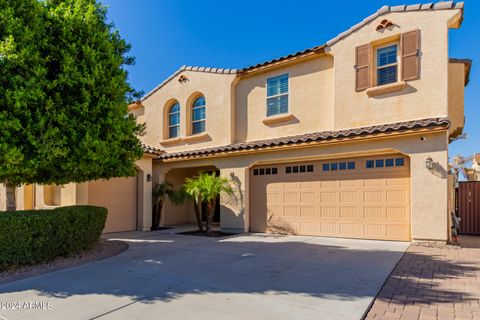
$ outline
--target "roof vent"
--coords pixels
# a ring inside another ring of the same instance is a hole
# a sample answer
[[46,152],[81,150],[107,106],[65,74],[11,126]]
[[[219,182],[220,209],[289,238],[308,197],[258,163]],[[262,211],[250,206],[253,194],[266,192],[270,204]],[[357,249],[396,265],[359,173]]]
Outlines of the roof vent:
[[385,19],[381,21],[380,24],[377,25],[376,30],[376,31],[380,31],[386,28],[394,26],[392,25],[394,24],[390,21],[386,19]]

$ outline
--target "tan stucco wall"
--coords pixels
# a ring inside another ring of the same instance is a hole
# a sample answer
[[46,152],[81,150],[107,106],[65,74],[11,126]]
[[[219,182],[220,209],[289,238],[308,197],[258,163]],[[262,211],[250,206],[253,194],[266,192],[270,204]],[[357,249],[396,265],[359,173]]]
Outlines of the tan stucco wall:
[[[331,51],[335,58],[334,67],[334,81],[335,129],[341,129],[416,119],[447,116],[448,94],[448,21],[460,11],[457,10],[418,11],[406,13],[391,13],[380,16],[342,40],[332,45]],[[369,98],[364,91],[355,92],[355,47],[375,41],[416,29],[420,29],[421,44],[420,49],[420,79],[407,82],[407,87],[402,91]],[[376,26],[384,19],[389,19],[395,26],[390,30],[386,29],[382,32],[375,31]]]
[[5,211],[7,206],[6,199],[6,188],[4,184],[0,184],[0,211]]
[[[145,109],[145,118],[147,135],[142,138],[144,142],[153,146],[160,147],[160,141],[166,139],[164,135],[164,117],[167,113],[166,108],[168,108],[174,100],[178,101],[180,105],[180,137],[185,137],[187,134],[187,108],[190,108],[196,97],[201,94],[205,97],[206,103],[206,131],[209,136],[205,140],[193,142],[181,142],[178,144],[164,146],[169,152],[179,150],[186,150],[202,148],[218,145],[228,144],[233,141],[231,125],[231,120],[233,112],[233,107],[231,99],[232,94],[231,90],[235,75],[229,74],[220,74],[204,72],[183,71],[170,81],[163,87],[143,102]],[[179,82],[178,79],[182,75],[189,80]]]
[[[333,129],[333,60],[331,56],[324,55],[311,60],[276,69],[271,71],[246,77],[241,77],[236,87],[236,129],[235,142],[256,140]],[[266,79],[287,73],[289,77],[289,113],[293,114],[294,118],[288,122],[268,125],[264,124],[262,120],[266,118],[267,92]]]
[[[236,177],[241,184],[239,197],[245,199],[239,204],[232,205],[233,201],[229,196],[221,196],[221,224],[222,228],[248,231],[248,216],[249,212],[248,193],[248,169],[254,165],[261,163],[274,163],[280,161],[291,161],[312,159],[333,158],[371,154],[393,153],[400,152],[410,157],[411,175],[411,185],[412,239],[447,240],[447,214],[448,210],[447,195],[447,131],[433,133],[424,133],[410,136],[398,137],[388,136],[382,139],[361,141],[346,143],[328,144],[307,148],[292,148],[283,151],[259,152],[233,156],[163,163],[158,161],[154,163],[154,174],[157,179],[164,179],[160,172],[167,172],[172,169],[213,165],[220,169],[222,176]],[[425,162],[428,157],[432,158],[435,164],[433,172],[426,169]],[[422,135],[424,140],[420,139]]]
[[449,63],[448,94],[448,115],[450,119],[451,123],[450,134],[454,131],[459,128],[464,128],[464,97],[465,75],[465,65],[462,63]]

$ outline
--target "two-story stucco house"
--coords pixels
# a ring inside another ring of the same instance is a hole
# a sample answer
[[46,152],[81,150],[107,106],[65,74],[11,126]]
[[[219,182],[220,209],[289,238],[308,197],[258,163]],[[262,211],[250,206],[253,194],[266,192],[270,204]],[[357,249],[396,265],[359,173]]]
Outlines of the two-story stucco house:
[[[324,44],[238,70],[184,66],[129,108],[140,122],[146,123],[147,133],[142,138],[147,152],[138,165],[141,174],[136,178],[96,182],[75,186],[77,203],[103,204],[110,208],[108,231],[149,230],[151,223],[151,185],[165,180],[177,187],[200,171],[214,171],[231,179],[236,192],[234,196],[222,195],[216,218],[222,229],[241,232],[274,232],[324,236],[395,240],[447,240],[449,233],[448,145],[450,140],[461,134],[464,124],[464,87],[468,82],[471,60],[448,57],[448,30],[460,27],[463,17],[463,4],[447,1],[433,4],[384,7]],[[191,204],[175,206],[167,202],[162,219],[164,225],[194,222]]]

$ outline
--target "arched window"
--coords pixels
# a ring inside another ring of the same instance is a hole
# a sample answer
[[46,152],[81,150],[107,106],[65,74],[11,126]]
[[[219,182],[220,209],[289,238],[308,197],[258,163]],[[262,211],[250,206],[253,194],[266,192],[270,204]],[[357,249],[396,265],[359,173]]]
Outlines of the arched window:
[[192,108],[192,134],[198,134],[204,132],[205,132],[206,116],[206,106],[205,99],[202,95],[194,101]]
[[179,103],[174,103],[170,108],[168,114],[168,120],[169,138],[175,138],[179,136],[180,132],[180,107]]

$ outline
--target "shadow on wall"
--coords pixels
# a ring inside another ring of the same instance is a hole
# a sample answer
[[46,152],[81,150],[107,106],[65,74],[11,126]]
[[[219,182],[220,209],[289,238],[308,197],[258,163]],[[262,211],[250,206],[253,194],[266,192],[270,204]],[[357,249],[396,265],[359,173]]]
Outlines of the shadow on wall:
[[225,202],[221,204],[221,224],[227,228],[231,226],[240,226],[244,225],[245,217],[245,200],[244,193],[242,190],[242,183],[238,176],[233,173],[230,173],[230,178],[232,182],[233,193],[230,195],[225,195]]
[[[276,235],[235,236],[224,239],[203,238],[183,236],[169,237],[152,235],[142,242],[134,238],[129,242],[131,249],[121,255],[105,260],[71,269],[0,286],[0,298],[2,293],[23,292],[30,295],[27,291],[34,289],[42,296],[60,298],[84,295],[94,295],[101,299],[101,295],[128,297],[142,303],[180,299],[186,295],[198,295],[224,293],[266,294],[277,299],[291,299],[290,294],[298,294],[307,297],[323,297],[346,301],[364,297],[374,297],[390,271],[403,254],[402,250],[389,250],[390,246],[372,242],[352,241],[349,247],[333,244],[336,240],[315,240],[299,241],[295,238]],[[404,304],[405,294],[394,294],[393,287],[406,293],[418,292],[418,299],[427,299],[432,303],[478,302],[478,296],[473,296],[460,288],[441,288],[437,285],[440,279],[454,279],[458,277],[470,277],[475,281],[479,271],[479,266],[459,261],[452,262],[434,255],[409,252],[403,258],[404,268],[395,272],[379,299]],[[322,241],[330,244],[325,246]]]
[[275,234],[288,235],[294,235],[296,234],[295,230],[288,222],[280,220],[281,219],[275,219],[273,214],[268,208],[267,219],[267,232],[270,232]]

